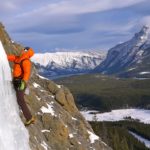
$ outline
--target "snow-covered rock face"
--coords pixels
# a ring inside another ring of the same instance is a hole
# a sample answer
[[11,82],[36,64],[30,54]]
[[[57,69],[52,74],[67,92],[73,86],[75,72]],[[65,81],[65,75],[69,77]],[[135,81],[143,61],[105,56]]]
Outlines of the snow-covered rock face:
[[115,73],[121,71],[126,68],[129,67],[129,71],[131,71],[131,65],[132,67],[132,68],[139,64],[140,64],[145,61],[144,60],[149,54],[148,50],[146,49],[150,48],[150,27],[144,26],[140,32],[135,34],[133,38],[130,40],[124,43],[118,45],[112,48],[108,51],[108,53],[107,57],[104,62],[99,65],[95,70],[98,71],[105,73]]
[[93,69],[101,63],[104,59],[106,55],[106,53],[104,52],[67,52],[57,52],[55,53],[36,54],[35,54],[32,59],[32,60],[36,65],[38,69],[39,72],[43,74],[47,74],[49,76],[53,76],[59,74],[69,74],[80,73],[84,73],[89,71]]
[[30,149],[29,144],[29,137],[28,132],[25,127],[20,118],[19,114],[19,110],[16,98],[15,92],[12,86],[11,81],[12,81],[10,67],[2,44],[0,40],[0,57],[1,55],[0,62],[0,150],[28,150]]

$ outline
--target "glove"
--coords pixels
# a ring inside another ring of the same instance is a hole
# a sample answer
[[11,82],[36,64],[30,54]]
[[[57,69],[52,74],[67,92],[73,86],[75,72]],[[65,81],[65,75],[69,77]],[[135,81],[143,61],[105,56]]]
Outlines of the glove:
[[19,89],[20,90],[22,91],[25,90],[26,86],[26,82],[23,80],[21,80],[21,83]]

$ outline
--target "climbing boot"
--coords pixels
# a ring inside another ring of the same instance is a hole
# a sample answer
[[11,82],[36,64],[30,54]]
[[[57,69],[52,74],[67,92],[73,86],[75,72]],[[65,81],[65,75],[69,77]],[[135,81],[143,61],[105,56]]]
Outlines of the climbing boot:
[[35,123],[36,119],[33,115],[32,118],[24,123],[26,125],[24,126],[28,126]]

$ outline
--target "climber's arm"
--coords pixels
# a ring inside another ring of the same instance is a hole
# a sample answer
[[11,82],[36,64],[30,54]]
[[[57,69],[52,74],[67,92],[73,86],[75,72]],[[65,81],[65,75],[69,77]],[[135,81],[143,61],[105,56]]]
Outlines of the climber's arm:
[[7,55],[7,59],[12,62],[14,62],[16,58],[16,56],[14,55]]

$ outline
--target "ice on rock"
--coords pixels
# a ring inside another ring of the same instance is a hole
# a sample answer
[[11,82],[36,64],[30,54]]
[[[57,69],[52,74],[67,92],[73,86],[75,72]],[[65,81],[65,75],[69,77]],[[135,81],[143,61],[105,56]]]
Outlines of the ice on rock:
[[0,63],[1,61],[0,66],[0,80],[3,81],[11,81],[12,80],[11,73],[8,61],[7,60],[7,56],[6,56],[1,40],[0,42]]
[[12,85],[11,80],[12,82],[11,72],[7,58],[6,54],[1,41],[0,42],[0,150],[30,150],[29,143],[29,137],[28,132],[24,126],[24,125],[21,120],[19,115],[19,111],[18,104],[17,104],[15,92]]

